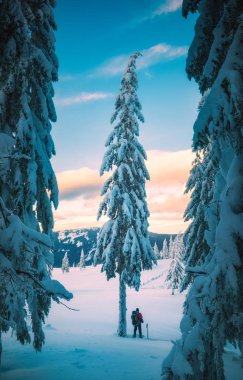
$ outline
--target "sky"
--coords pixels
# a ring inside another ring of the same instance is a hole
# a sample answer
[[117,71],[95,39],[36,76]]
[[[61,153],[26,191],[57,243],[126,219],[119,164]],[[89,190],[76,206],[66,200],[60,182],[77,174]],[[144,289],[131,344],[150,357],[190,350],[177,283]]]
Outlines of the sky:
[[105,150],[105,141],[111,130],[110,118],[114,110],[114,100],[119,91],[121,78],[126,66],[129,55],[139,50],[143,55],[137,62],[137,70],[139,85],[138,93],[146,123],[140,124],[140,140],[148,154],[147,166],[152,179],[146,184],[148,205],[150,212],[150,231],[161,233],[176,233],[186,229],[182,216],[189,198],[183,194],[193,158],[190,148],[191,144],[193,124],[196,118],[200,96],[196,84],[188,80],[185,70],[187,51],[193,37],[195,17],[191,15],[186,21],[181,14],[181,0],[125,0],[121,1],[107,0],[58,0],[55,12],[55,17],[58,28],[56,35],[56,50],[59,61],[59,80],[55,85],[55,102],[58,120],[53,126],[53,136],[57,153],[52,162],[58,180],[60,195],[59,207],[55,214],[55,230],[101,226],[106,219],[97,222],[96,217],[100,199],[99,195],[105,178],[99,176],[99,170]]

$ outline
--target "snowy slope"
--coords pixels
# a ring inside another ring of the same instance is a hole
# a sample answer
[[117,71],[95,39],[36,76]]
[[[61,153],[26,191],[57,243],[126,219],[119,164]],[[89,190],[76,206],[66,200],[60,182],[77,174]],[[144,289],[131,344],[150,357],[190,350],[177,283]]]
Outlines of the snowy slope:
[[160,260],[157,266],[153,269],[152,273],[145,273],[143,274],[141,288],[144,289],[156,289],[161,288],[159,289],[167,288],[166,279],[170,265],[171,261],[171,259],[165,259],[161,261]]
[[54,267],[61,267],[61,263],[65,253],[67,252],[68,256],[69,262],[71,266],[79,264],[81,251],[83,249],[85,254],[86,260],[86,264],[88,265],[92,264],[94,252],[95,252],[97,237],[99,230],[98,228],[90,228],[88,229],[78,229],[68,230],[62,231],[55,233],[56,239],[55,243],[54,260]]
[[[4,348],[1,380],[114,380],[159,380],[161,363],[171,347],[171,341],[179,337],[179,326],[184,298],[183,294],[170,295],[170,290],[160,288],[160,279],[154,279],[168,268],[170,260],[160,260],[158,266],[151,271],[143,272],[142,280],[143,285],[139,293],[128,289],[128,328],[130,336],[126,338],[119,338],[116,334],[116,324],[118,317],[118,284],[117,279],[107,282],[104,274],[100,274],[100,267],[87,267],[81,271],[77,268],[72,268],[69,273],[62,274],[61,269],[55,269],[53,274],[55,279],[60,280],[68,289],[74,293],[74,298],[68,306],[81,310],[79,312],[71,311],[60,305],[53,304],[50,314],[45,324],[46,344],[41,353],[36,354],[30,345],[20,346],[10,335],[4,336],[3,341]],[[143,331],[146,336],[145,323],[149,324],[149,339],[133,339],[130,318],[131,311],[136,307],[140,307],[144,317]],[[236,370],[240,371],[240,364],[237,354],[230,352],[227,356],[227,368],[231,376],[226,380],[239,380],[243,377],[243,372],[239,373],[242,377],[237,377]],[[232,377],[232,363],[234,367]]]

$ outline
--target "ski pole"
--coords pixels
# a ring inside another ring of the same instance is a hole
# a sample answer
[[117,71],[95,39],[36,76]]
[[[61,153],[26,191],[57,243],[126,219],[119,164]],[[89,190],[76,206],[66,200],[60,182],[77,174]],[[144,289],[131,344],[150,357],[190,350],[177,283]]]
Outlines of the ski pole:
[[146,324],[147,334],[147,339],[149,339],[148,328],[148,323]]

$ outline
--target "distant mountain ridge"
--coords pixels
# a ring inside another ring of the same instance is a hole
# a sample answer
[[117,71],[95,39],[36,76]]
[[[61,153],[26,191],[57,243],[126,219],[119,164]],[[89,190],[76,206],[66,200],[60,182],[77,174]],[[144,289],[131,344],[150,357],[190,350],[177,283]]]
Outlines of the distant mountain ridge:
[[[87,229],[76,229],[60,231],[55,233],[55,239],[54,262],[54,267],[61,267],[62,260],[66,252],[68,253],[68,257],[70,266],[75,266],[79,264],[80,258],[81,250],[84,250],[86,265],[91,265],[93,262],[93,257],[95,252],[98,232],[99,232],[99,228],[91,228]],[[168,242],[170,235],[166,234],[159,234],[151,232],[149,233],[151,245],[154,246],[155,241],[160,251],[162,248],[163,240],[166,238]]]

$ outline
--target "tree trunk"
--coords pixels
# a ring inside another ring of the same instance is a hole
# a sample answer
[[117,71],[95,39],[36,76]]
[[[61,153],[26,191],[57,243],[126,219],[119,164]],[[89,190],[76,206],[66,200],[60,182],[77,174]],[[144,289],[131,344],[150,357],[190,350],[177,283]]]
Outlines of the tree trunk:
[[122,280],[120,274],[119,279],[119,318],[118,331],[118,335],[122,337],[125,337],[127,332],[126,319],[126,284]]

